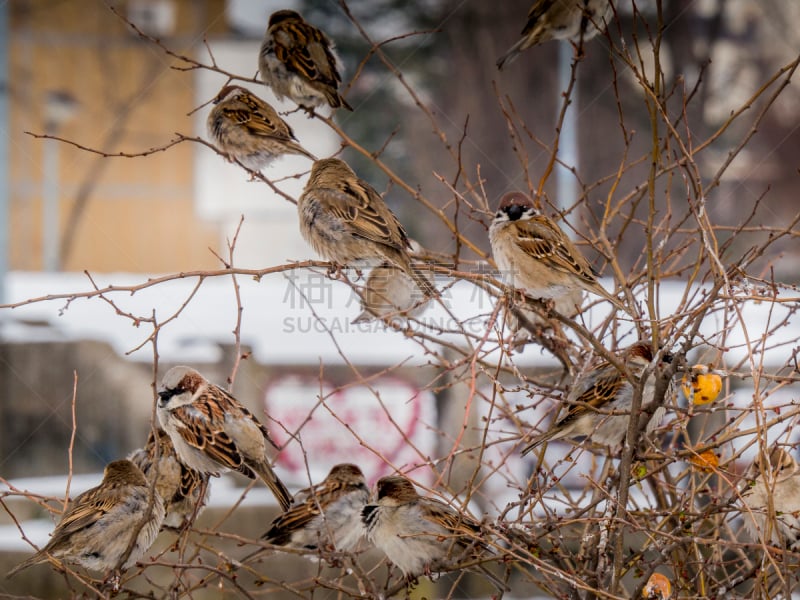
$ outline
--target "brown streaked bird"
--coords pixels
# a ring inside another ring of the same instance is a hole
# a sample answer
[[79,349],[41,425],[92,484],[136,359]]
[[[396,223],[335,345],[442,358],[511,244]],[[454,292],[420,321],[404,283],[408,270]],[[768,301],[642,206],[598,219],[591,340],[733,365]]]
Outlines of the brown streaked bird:
[[800,540],[800,470],[797,463],[788,450],[776,444],[771,450],[765,464],[766,470],[762,471],[757,457],[752,466],[752,477],[748,477],[748,481],[752,482],[741,494],[743,525],[748,537],[755,542],[796,549]]
[[[622,444],[627,433],[630,411],[635,391],[633,384],[612,364],[604,361],[584,375],[575,385],[567,398],[568,412],[547,432],[532,439],[521,452],[524,456],[546,441],[567,438],[572,439],[584,437],[593,445],[614,448]],[[654,358],[650,342],[641,341],[629,346],[622,354],[622,360],[635,378],[640,379],[645,369],[653,362]],[[651,372],[643,384],[641,406],[645,407],[654,401],[656,374]],[[650,433],[661,421],[666,409],[660,405],[653,413],[646,428],[646,433]],[[662,366],[671,363],[673,358],[669,352],[662,352],[661,357]]]
[[363,508],[369,499],[369,491],[360,468],[352,464],[338,464],[332,468],[325,480],[296,494],[292,507],[276,518],[262,538],[273,545],[312,551],[322,548],[345,552],[355,551],[365,532],[360,516]]
[[521,38],[496,63],[499,70],[511,62],[524,50],[550,40],[569,40],[574,44],[580,44],[582,35],[584,43],[606,29],[613,16],[613,8],[609,0],[536,0],[528,12],[526,24],[521,33]]
[[351,322],[355,324],[383,318],[391,318],[416,317],[426,309],[430,299],[426,297],[412,279],[402,270],[388,263],[384,263],[370,271],[361,294],[361,313]]
[[98,573],[107,573],[118,567],[135,533],[136,539],[128,556],[121,568],[126,569],[135,564],[150,547],[158,534],[165,513],[163,503],[158,493],[151,495],[149,484],[140,469],[128,460],[119,460],[110,463],[105,467],[103,480],[100,485],[81,494],[70,503],[46,546],[14,568],[6,577],[11,576],[24,569],[52,558],[66,563],[75,564]]
[[269,487],[284,511],[291,505],[291,495],[272,469],[267,450],[270,445],[277,448],[266,429],[250,411],[225,390],[209,382],[198,371],[186,366],[172,367],[164,376],[158,394],[157,414],[162,428],[168,433],[179,459],[189,467],[201,473],[216,476],[228,470],[237,471],[252,479],[258,476]]
[[523,289],[527,295],[538,299],[559,301],[566,296],[573,296],[579,290],[585,290],[605,298],[619,308],[624,309],[617,298],[607,292],[598,282],[594,271],[583,255],[556,223],[536,209],[530,197],[521,192],[509,192],[502,197],[489,231],[493,256],[506,283],[514,287]]
[[319,255],[339,265],[356,266],[360,265],[375,266],[387,261],[407,273],[427,296],[435,296],[437,292],[429,280],[412,266],[409,251],[411,247],[406,233],[399,221],[386,204],[378,192],[362,179],[342,160],[335,158],[325,158],[313,163],[309,180],[297,204],[301,234]]
[[321,30],[305,21],[300,14],[292,10],[278,10],[271,15],[259,55],[259,72],[263,80],[273,91],[278,99],[288,97],[303,108],[309,109],[326,104],[333,108],[343,107],[353,110],[339,92],[341,81],[342,66],[332,41]]
[[[486,541],[487,533],[479,523],[465,513],[454,509],[439,500],[419,495],[411,481],[401,476],[388,476],[380,479],[376,485],[376,503],[365,505],[362,515],[368,541],[384,552],[389,560],[398,567],[410,582],[420,575],[430,575],[435,572],[456,569],[460,562],[492,553]],[[506,585],[498,579],[482,565],[476,565],[478,571],[489,579],[500,589],[507,589]]]
[[316,157],[304,149],[297,141],[291,128],[278,114],[273,107],[244,88],[236,85],[228,85],[221,90],[213,101],[215,105],[209,114],[207,121],[208,133],[218,147],[232,160],[236,160],[249,169],[258,171],[280,156],[287,154],[302,155],[316,161]]
[[141,469],[147,479],[152,482],[152,478],[156,478],[155,489],[164,502],[166,513],[162,526],[176,529],[186,527],[193,517],[199,515],[208,499],[209,485],[209,476],[188,467],[179,460],[169,436],[164,430],[159,429],[156,435],[151,431],[144,447],[134,451],[128,457],[135,465]]

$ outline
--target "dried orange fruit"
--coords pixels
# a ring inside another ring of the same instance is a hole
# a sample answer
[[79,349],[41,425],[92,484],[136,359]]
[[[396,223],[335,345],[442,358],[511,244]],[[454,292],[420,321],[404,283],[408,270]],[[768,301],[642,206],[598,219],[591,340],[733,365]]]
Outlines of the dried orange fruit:
[[648,580],[642,592],[642,597],[648,600],[668,600],[671,596],[671,584],[667,577],[659,573],[653,573]]
[[718,468],[719,464],[719,457],[711,450],[706,450],[689,458],[689,462],[695,467],[704,472],[712,472]]
[[708,365],[698,364],[691,367],[690,372],[685,374],[682,379],[682,391],[689,402],[699,406],[713,402],[719,395],[722,389],[722,378],[718,373],[711,370]]

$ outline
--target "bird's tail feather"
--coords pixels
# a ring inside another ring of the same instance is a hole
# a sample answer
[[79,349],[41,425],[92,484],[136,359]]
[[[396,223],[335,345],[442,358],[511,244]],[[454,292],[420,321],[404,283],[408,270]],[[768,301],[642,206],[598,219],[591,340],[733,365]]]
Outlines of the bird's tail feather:
[[292,505],[292,497],[285,485],[281,481],[274,472],[272,468],[266,462],[253,464],[250,466],[270,489],[279,503],[284,512]]

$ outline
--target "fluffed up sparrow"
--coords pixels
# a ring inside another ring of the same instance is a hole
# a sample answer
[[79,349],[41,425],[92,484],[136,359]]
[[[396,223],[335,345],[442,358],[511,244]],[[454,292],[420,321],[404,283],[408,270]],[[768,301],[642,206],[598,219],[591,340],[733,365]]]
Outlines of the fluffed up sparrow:
[[230,470],[237,471],[252,479],[258,476],[269,487],[284,511],[291,505],[291,495],[272,469],[267,451],[268,444],[277,448],[266,429],[251,412],[225,390],[209,382],[198,371],[186,366],[172,367],[164,376],[158,394],[157,412],[160,424],[169,436],[180,460],[189,467],[204,474],[216,476],[220,473]]
[[[380,479],[376,485],[376,502],[365,506],[361,514],[366,528],[368,541],[384,552],[388,559],[399,568],[409,581],[419,576],[458,568],[458,563],[492,552],[486,542],[486,533],[478,522],[463,512],[457,511],[441,501],[419,495],[411,481],[402,476],[388,476]],[[484,568],[482,573],[490,578],[494,584],[503,589],[507,587]]]
[[208,133],[218,147],[232,160],[236,160],[249,169],[258,171],[280,156],[286,154],[298,154],[316,160],[314,156],[303,148],[297,141],[291,128],[278,114],[273,107],[241,86],[230,85],[223,88],[214,99],[214,107],[209,114],[207,121]]
[[613,17],[613,9],[609,0],[536,0],[528,12],[526,24],[521,33],[521,37],[497,62],[498,70],[513,61],[521,52],[533,46],[551,40],[569,40],[576,44],[580,43],[582,34],[584,43],[604,30]]
[[[610,363],[604,361],[577,382],[567,399],[568,412],[547,432],[534,438],[523,448],[522,455],[527,454],[546,441],[567,438],[586,437],[592,444],[614,448],[623,442],[627,433],[630,411],[635,390],[632,384],[623,373]],[[654,360],[650,343],[642,341],[629,346],[622,354],[623,361],[634,377],[640,379],[644,371]],[[654,401],[656,374],[651,372],[643,385],[641,405],[643,408]],[[653,413],[646,428],[646,433],[650,433],[660,422],[666,409],[660,405]],[[661,364],[669,364],[674,357],[667,352],[661,352]]]
[[565,297],[574,298],[577,290],[585,290],[600,296],[621,307],[619,301],[605,290],[598,282],[592,267],[566,234],[549,218],[538,211],[529,196],[521,192],[510,192],[503,196],[489,230],[490,241],[494,258],[506,283],[516,288],[521,288],[533,298],[563,302]]
[[300,14],[292,10],[278,10],[271,15],[259,55],[259,72],[263,80],[273,91],[278,99],[288,97],[299,105],[307,109],[327,104],[333,108],[343,106],[349,110],[353,110],[338,91],[341,81],[342,66],[332,41],[321,30],[305,21]]
[[296,494],[292,507],[276,518],[262,538],[273,545],[310,551],[326,548],[347,552],[354,550],[363,537],[365,532],[361,517],[361,511],[369,499],[369,491],[362,472],[355,464],[338,464],[332,468],[325,480]]
[[387,261],[406,272],[427,296],[436,296],[436,290],[428,279],[412,266],[409,254],[410,245],[408,236],[397,218],[388,207],[379,193],[366,182],[360,179],[344,161],[336,158],[325,158],[313,163],[309,180],[297,204],[301,234],[317,253],[329,260],[340,265],[358,265],[377,266]]
[[166,513],[162,527],[181,528],[187,525],[193,517],[199,515],[208,498],[209,484],[209,476],[188,467],[179,460],[169,436],[165,431],[159,429],[156,435],[151,431],[144,447],[134,451],[128,457],[136,466],[140,468],[147,479],[152,482],[152,478],[156,478],[155,489],[164,502]]
[[121,568],[126,569],[135,564],[150,547],[158,534],[165,514],[163,503],[158,494],[151,494],[149,484],[140,469],[128,460],[117,460],[106,465],[101,484],[81,494],[70,503],[46,546],[14,568],[7,576],[11,577],[19,571],[52,558],[68,563],[76,564],[97,573],[107,573],[119,567],[134,533],[136,539],[129,554]]
[[744,528],[750,539],[759,542],[764,541],[769,544],[797,548],[797,544],[800,539],[800,471],[797,463],[788,450],[776,445],[771,449],[765,471],[761,470],[758,457],[754,462],[752,468],[753,476],[747,480],[753,482],[741,494],[741,500],[744,505],[742,512]]
[[402,270],[388,263],[384,263],[370,271],[361,294],[361,305],[362,311],[351,323],[357,323],[370,321],[381,318],[406,317],[414,317],[419,315],[426,309],[430,299],[426,297],[410,277]]

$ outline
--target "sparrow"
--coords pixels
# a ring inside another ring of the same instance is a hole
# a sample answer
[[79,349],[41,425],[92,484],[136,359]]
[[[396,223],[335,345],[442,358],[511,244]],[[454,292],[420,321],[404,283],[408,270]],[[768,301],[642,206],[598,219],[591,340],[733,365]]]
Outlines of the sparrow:
[[[614,448],[621,444],[626,436],[634,391],[634,386],[615,366],[605,361],[577,381],[567,399],[568,409],[566,414],[547,432],[532,439],[521,452],[524,456],[546,441],[567,438],[585,437],[595,444]],[[628,347],[622,354],[623,361],[634,377],[640,379],[645,368],[653,362],[654,356],[649,342],[640,341]],[[651,373],[643,385],[641,407],[653,402],[655,389],[655,374]],[[645,431],[649,434],[660,422],[665,412],[665,407],[659,406],[652,415]],[[664,351],[661,355],[661,362],[667,364],[674,360],[670,353]]]
[[[368,541],[384,552],[388,559],[400,569],[409,582],[421,575],[430,575],[434,572],[450,570],[460,562],[489,552],[489,546],[485,543],[486,533],[479,523],[465,513],[457,511],[446,504],[433,498],[420,496],[411,481],[402,476],[388,476],[380,479],[376,485],[376,502],[365,506],[362,511],[362,517]],[[505,585],[484,568],[481,572],[491,578],[494,584],[503,589],[507,589]]]
[[411,248],[407,234],[398,220],[375,189],[358,177],[344,161],[336,158],[325,158],[313,163],[309,180],[297,203],[301,234],[317,253],[329,260],[340,265],[364,264],[374,266],[387,262],[397,267],[410,276],[426,296],[436,296],[436,290],[426,276],[412,268],[409,252]]
[[563,302],[564,297],[573,297],[578,290],[585,290],[605,298],[621,308],[619,300],[608,293],[599,283],[591,266],[565,233],[549,218],[538,211],[529,197],[521,192],[509,192],[502,197],[499,206],[489,230],[490,243],[495,261],[506,283],[516,288],[521,288],[533,298]]
[[341,81],[342,66],[332,41],[319,29],[305,21],[300,14],[292,10],[278,10],[271,15],[259,55],[258,68],[262,79],[273,91],[279,100],[288,97],[300,106],[309,109],[327,104],[333,108],[342,106],[352,111],[351,107],[339,93]]
[[244,88],[236,85],[227,85],[220,91],[213,101],[214,107],[209,114],[207,121],[208,134],[231,161],[236,160],[252,171],[258,171],[280,156],[286,154],[300,154],[313,160],[317,159],[298,143],[291,128],[278,114],[273,107]]
[[169,436],[180,460],[186,466],[203,474],[217,476],[222,472],[234,469],[252,479],[258,475],[271,490],[283,510],[288,509],[292,501],[289,492],[273,471],[267,453],[267,445],[277,447],[270,437],[268,431],[244,406],[225,390],[209,382],[198,371],[186,366],[172,367],[164,376],[158,394],[157,414],[160,424]]
[[352,464],[338,464],[332,468],[327,477],[320,483],[299,492],[295,496],[293,506],[273,520],[269,529],[261,538],[274,545],[311,551],[331,547],[338,551],[347,552],[354,550],[364,535],[364,528],[360,518],[361,512],[369,499],[369,491],[360,468]]
[[128,556],[121,568],[126,569],[135,564],[151,546],[158,533],[165,514],[163,502],[158,494],[151,494],[150,486],[141,470],[129,460],[120,460],[109,463],[105,468],[103,480],[99,485],[79,495],[69,505],[45,547],[15,567],[6,577],[11,576],[24,569],[52,558],[68,563],[75,564],[97,573],[105,573],[118,568],[134,534],[136,539]]
[[510,48],[496,63],[500,71],[507,64],[511,63],[521,52],[533,46],[551,40],[570,40],[576,45],[589,40],[605,29],[613,16],[613,9],[609,0],[536,0],[528,12],[526,24],[521,33],[521,39]]
[[[564,316],[571,318],[580,312],[580,306],[583,300],[584,294],[583,289],[575,289],[571,293],[558,297],[552,301],[552,309]],[[529,337],[531,332],[525,328],[515,313],[506,309],[506,322],[509,329],[514,336],[514,342],[518,343],[522,342]],[[524,306],[517,306],[518,309],[531,325],[543,328],[552,327],[553,323],[534,310]]]
[[128,457],[143,473],[150,483],[156,477],[155,489],[163,501],[166,512],[162,528],[182,528],[189,524],[193,517],[199,515],[208,498],[208,476],[186,466],[179,460],[169,436],[164,430],[159,429],[155,435],[151,429],[145,446],[132,452]]
[[653,573],[649,578],[645,586],[642,591],[642,597],[646,600],[669,600],[671,597],[671,584],[668,578],[662,574],[658,573]]
[[767,470],[763,473],[757,458],[751,468],[754,475],[749,481],[749,486],[741,494],[741,500],[744,505],[742,512],[744,528],[750,539],[757,541],[763,540],[775,546],[788,546],[797,549],[800,538],[800,472],[796,461],[786,449],[776,445],[771,449],[766,466]]
[[351,322],[355,324],[389,317],[414,317],[419,315],[426,309],[430,299],[425,296],[414,282],[405,272],[389,263],[384,263],[370,271],[361,294],[361,313]]

